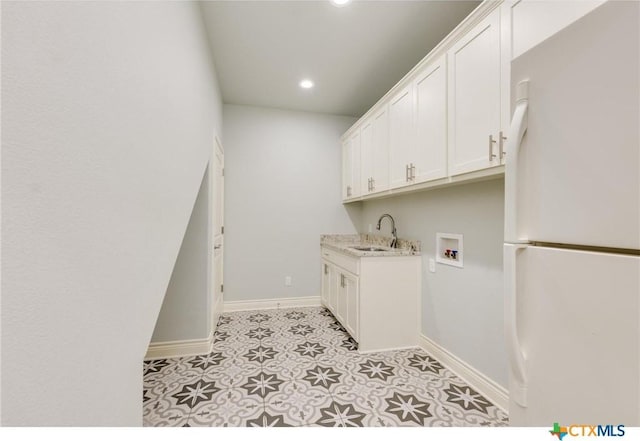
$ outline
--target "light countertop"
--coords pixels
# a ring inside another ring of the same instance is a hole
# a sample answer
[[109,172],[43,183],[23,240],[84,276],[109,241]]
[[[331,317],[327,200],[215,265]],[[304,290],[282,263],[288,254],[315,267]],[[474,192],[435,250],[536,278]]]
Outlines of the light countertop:
[[[355,257],[384,257],[421,255],[421,246],[420,241],[414,241],[398,238],[397,248],[389,248],[392,238],[388,236],[380,236],[369,234],[351,235],[321,235],[320,241],[320,245]],[[383,251],[358,250],[353,247],[374,247],[383,249]]]

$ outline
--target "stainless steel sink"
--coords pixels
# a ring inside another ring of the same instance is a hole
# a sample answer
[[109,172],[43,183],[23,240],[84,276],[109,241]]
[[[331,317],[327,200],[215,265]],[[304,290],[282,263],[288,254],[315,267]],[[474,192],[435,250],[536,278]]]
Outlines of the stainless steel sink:
[[353,249],[360,251],[378,252],[383,251],[389,251],[389,249],[372,246],[354,246]]

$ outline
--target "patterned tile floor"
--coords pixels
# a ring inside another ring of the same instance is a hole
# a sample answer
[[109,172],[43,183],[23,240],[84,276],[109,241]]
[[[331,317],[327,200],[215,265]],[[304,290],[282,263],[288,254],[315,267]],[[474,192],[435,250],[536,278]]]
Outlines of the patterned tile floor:
[[505,426],[508,422],[508,416],[421,349],[362,354],[356,351],[355,344],[328,310],[320,307],[227,313],[220,318],[213,352],[207,355],[174,359],[146,361],[144,365],[144,426],[490,426]]

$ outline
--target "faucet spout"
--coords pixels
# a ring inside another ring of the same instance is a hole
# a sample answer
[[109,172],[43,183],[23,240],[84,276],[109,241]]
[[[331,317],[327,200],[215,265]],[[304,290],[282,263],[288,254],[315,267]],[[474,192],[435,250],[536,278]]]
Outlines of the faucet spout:
[[377,231],[381,229],[381,224],[382,220],[386,217],[390,219],[391,223],[392,231],[392,240],[389,246],[393,248],[397,248],[397,234],[395,226],[395,222],[393,218],[390,214],[383,214],[379,219],[376,227]]

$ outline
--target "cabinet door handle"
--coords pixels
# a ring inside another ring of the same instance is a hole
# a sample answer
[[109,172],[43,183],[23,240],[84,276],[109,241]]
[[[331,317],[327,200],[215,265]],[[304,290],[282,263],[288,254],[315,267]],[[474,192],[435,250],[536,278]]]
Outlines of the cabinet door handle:
[[493,145],[497,142],[493,139],[493,135],[489,135],[489,161],[491,162],[496,156],[493,152]]
[[325,275],[328,274],[328,265],[326,264],[324,264],[324,273]]
[[405,179],[407,183],[409,180],[409,166],[408,163],[405,167]]
[[499,134],[499,155],[500,159],[503,159],[506,154],[506,152],[504,148],[504,141],[508,140],[507,139],[507,137],[503,135],[503,131],[500,131]]
[[412,162],[410,165],[410,178],[413,182],[415,179],[415,166]]
[[347,186],[347,197],[350,197],[351,195],[351,186]]
[[345,278],[344,274],[341,274],[341,287],[344,287],[345,285]]
[[371,190],[369,191],[374,191],[375,189],[375,181],[373,177],[371,179]]

